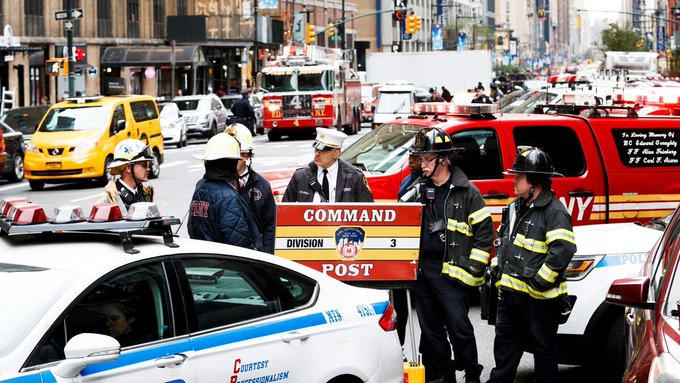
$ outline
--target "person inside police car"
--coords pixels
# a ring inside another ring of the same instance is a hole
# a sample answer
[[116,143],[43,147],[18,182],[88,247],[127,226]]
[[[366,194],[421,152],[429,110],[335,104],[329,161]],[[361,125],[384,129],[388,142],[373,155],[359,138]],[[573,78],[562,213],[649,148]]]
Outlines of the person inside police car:
[[123,212],[127,211],[133,203],[140,202],[153,202],[154,191],[153,187],[143,185],[143,182],[148,181],[150,170],[154,157],[148,145],[137,139],[125,139],[118,143],[114,150],[114,158],[107,168],[112,176],[118,175],[119,177],[109,181],[105,187],[104,195],[96,203],[101,203],[118,204]]
[[314,144],[314,160],[304,167],[297,169],[289,182],[282,200],[284,202],[312,202],[316,203],[331,202],[373,202],[373,197],[364,174],[355,167],[339,158],[342,145],[347,136],[343,133],[336,130],[324,128],[316,128],[317,134]]
[[219,133],[211,138],[205,146],[204,154],[194,154],[195,158],[204,161],[205,173],[202,179],[198,181],[191,202],[187,230],[190,238],[229,244],[246,248],[262,250],[262,240],[247,203],[239,194],[239,178],[237,170],[237,163],[241,158],[240,147],[237,140],[227,133]]
[[[422,129],[416,136],[410,152],[419,156],[424,181],[418,198],[423,204],[423,220],[421,235],[418,275],[414,290],[416,309],[426,351],[423,359],[428,382],[455,382],[455,370],[465,370],[465,382],[478,382],[483,366],[478,363],[478,355],[474,330],[469,318],[469,294],[484,283],[483,274],[489,261],[494,233],[493,222],[480,191],[452,161],[454,146],[450,136],[439,128]],[[451,363],[451,348],[456,361]]]
[[559,324],[565,322],[570,310],[564,273],[577,249],[570,214],[551,189],[551,177],[560,176],[555,170],[550,156],[541,149],[533,147],[518,147],[513,167],[505,174],[513,174],[516,199],[504,209],[495,244],[497,256],[493,262],[498,278],[496,285],[500,291],[494,343],[494,357],[496,366],[492,369],[489,382],[510,382],[514,380],[520,359],[526,349],[533,349],[536,382],[558,382],[557,332]]
[[262,240],[263,251],[274,255],[276,222],[276,215],[277,209],[270,183],[255,171],[252,168],[253,146],[253,139],[247,127],[239,123],[235,123],[230,125],[225,129],[225,133],[232,135],[240,143],[240,152],[241,158],[237,164],[237,171],[239,175],[239,181],[240,185],[239,192],[245,201],[249,204],[254,220],[258,227]]

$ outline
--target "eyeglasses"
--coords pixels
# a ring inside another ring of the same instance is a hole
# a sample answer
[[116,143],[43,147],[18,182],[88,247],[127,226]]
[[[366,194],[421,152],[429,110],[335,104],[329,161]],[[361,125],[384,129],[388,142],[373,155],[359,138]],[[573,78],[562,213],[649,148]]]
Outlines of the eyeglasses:
[[427,163],[431,163],[435,161],[438,157],[436,156],[434,157],[432,157],[428,159],[426,158],[422,158],[421,156],[421,161]]

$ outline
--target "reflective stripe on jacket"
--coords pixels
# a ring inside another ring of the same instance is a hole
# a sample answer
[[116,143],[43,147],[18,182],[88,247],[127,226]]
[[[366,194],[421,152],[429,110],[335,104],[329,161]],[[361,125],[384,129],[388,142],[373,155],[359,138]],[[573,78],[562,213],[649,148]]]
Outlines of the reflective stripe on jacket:
[[454,166],[451,170],[452,174],[451,185],[445,201],[445,217],[447,226],[446,235],[446,251],[442,269],[442,273],[465,285],[475,287],[481,286],[484,282],[483,273],[489,261],[494,234],[493,222],[489,211],[478,188],[469,181],[467,177],[460,168]]
[[554,193],[550,190],[543,190],[522,217],[517,216],[520,200],[513,201],[508,207],[508,212],[499,228],[500,244],[498,248],[498,260],[501,276],[496,286],[501,290],[512,291],[526,294],[536,299],[553,299],[568,293],[564,273],[576,250],[576,245],[571,218],[563,204],[554,198]]

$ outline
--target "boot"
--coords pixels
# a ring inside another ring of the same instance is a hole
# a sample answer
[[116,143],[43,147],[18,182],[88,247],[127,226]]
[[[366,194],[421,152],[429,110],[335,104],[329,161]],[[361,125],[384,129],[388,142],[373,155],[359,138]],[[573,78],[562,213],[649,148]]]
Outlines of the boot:
[[483,365],[478,364],[477,365],[468,367],[465,371],[465,382],[468,383],[480,383],[480,376],[483,369]]

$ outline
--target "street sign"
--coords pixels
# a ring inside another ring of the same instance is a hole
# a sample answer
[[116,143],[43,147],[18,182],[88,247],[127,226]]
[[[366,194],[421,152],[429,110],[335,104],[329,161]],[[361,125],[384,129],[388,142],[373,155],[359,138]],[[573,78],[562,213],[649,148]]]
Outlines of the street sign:
[[77,8],[75,9],[71,9],[71,13],[70,18],[67,11],[65,10],[56,11],[55,14],[55,20],[59,21],[62,20],[69,20],[78,19],[83,17],[83,12],[82,8]]

